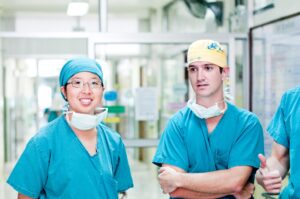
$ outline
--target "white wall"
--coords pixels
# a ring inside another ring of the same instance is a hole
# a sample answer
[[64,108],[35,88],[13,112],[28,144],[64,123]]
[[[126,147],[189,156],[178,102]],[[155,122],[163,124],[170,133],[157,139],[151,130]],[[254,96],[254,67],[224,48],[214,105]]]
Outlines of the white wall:
[[15,25],[15,19],[13,15],[5,14],[1,13],[1,6],[0,9],[0,31],[14,31]]
[[[15,18],[16,19],[15,24],[15,31],[18,32],[72,32],[75,26],[77,26],[77,22],[75,17],[70,17],[65,14],[55,13],[31,13],[33,14],[25,13],[18,13]],[[129,32],[138,32],[138,25],[139,25],[138,21],[139,19],[132,15],[124,15],[120,16],[108,15],[108,32],[116,32],[120,33]],[[83,16],[80,20],[80,27],[84,28],[84,32],[98,32],[99,28],[98,15],[94,14],[95,15],[91,15]]]
[[299,12],[300,12],[300,1],[298,0],[274,0],[274,8],[269,9],[264,11],[260,13],[255,14],[253,17],[253,25],[256,26],[273,20],[289,15]]
[[[3,78],[2,71],[3,64],[2,63],[2,51],[0,51],[0,182],[2,177],[1,175],[3,174],[4,162],[4,140],[3,123],[3,94],[2,83]],[[0,49],[2,49],[2,40],[0,40]]]

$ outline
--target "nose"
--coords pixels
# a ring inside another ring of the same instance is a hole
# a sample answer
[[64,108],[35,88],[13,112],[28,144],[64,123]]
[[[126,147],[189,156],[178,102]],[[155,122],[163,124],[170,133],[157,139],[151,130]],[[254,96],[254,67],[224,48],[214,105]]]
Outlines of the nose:
[[90,84],[87,82],[83,84],[82,88],[82,92],[89,93],[91,92]]
[[204,80],[205,79],[205,75],[203,69],[200,67],[199,66],[197,73],[197,80],[200,81]]

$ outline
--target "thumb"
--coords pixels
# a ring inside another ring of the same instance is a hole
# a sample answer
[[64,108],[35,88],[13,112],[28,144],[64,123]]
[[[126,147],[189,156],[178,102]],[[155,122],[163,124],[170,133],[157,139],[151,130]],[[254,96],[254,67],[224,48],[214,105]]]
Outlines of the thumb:
[[267,164],[266,157],[264,155],[260,154],[259,153],[258,157],[260,161],[260,166],[262,169],[266,169],[267,168]]

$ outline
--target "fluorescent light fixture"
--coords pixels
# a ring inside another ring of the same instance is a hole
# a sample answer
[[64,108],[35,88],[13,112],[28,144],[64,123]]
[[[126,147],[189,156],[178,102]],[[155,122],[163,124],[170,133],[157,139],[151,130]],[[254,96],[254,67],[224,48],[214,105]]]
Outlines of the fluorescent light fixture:
[[87,14],[89,8],[89,4],[86,2],[70,2],[68,5],[67,11],[67,15],[72,16],[83,16]]

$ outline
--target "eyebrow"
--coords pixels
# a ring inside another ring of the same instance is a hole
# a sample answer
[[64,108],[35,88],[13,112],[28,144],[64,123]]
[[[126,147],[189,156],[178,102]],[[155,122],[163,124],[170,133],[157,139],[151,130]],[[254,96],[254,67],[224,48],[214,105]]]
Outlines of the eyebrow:
[[[76,75],[71,78],[69,79],[83,79],[83,77],[77,77]],[[100,79],[100,78],[96,76],[97,77],[90,77],[90,79]]]
[[82,79],[78,77],[74,77],[69,79],[72,81],[73,80],[80,80]]
[[188,66],[188,68],[193,67],[200,67],[213,66],[218,66],[212,63],[207,63],[200,66],[191,64]]

